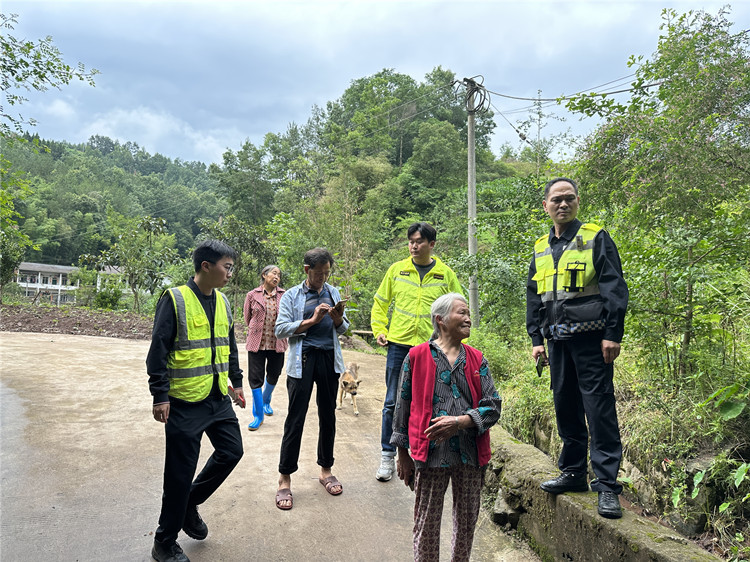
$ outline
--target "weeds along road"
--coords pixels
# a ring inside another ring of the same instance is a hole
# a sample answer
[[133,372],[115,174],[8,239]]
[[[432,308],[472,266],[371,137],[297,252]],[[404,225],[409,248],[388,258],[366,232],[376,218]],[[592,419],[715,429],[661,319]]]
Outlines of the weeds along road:
[[[0,558],[5,562],[36,560],[83,561],[148,561],[160,507],[164,447],[163,426],[152,419],[145,364],[148,341],[54,334],[0,332],[1,491],[0,512]],[[331,497],[319,483],[316,463],[317,421],[315,402],[311,403],[303,440],[299,471],[293,475],[294,509],[285,512],[275,508],[279,449],[286,412],[285,374],[280,380],[272,402],[275,412],[255,433],[247,431],[251,410],[236,410],[242,428],[245,456],[223,486],[200,509],[210,531],[206,541],[195,541],[182,534],[178,540],[192,561],[399,561],[412,559],[413,494],[397,479],[382,484],[373,477],[379,462],[380,417],[384,392],[384,356],[344,350],[345,361],[356,361],[360,367],[359,416],[354,416],[348,400],[337,414],[336,460],[333,472],[343,484],[344,494]],[[537,559],[526,547],[500,531],[483,512],[480,519],[472,561],[524,561]],[[443,518],[441,559],[450,558],[450,491]],[[204,440],[201,464],[213,448]],[[246,367],[247,353],[240,351],[241,366]]]

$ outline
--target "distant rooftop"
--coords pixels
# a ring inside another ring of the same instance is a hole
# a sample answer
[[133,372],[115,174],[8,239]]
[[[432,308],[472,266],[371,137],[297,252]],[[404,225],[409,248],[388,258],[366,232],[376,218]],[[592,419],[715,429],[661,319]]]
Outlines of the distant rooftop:
[[25,271],[49,273],[69,273],[78,270],[78,268],[73,266],[54,265],[31,262],[21,262],[18,268],[21,271]]

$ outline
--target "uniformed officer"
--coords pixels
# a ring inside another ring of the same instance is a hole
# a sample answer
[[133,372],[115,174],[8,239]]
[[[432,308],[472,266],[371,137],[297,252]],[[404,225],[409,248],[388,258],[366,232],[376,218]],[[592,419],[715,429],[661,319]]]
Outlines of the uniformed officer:
[[[616,246],[606,231],[592,223],[584,224],[576,218],[580,202],[576,182],[567,178],[555,178],[545,185],[543,208],[553,221],[550,233],[536,240],[527,282],[527,330],[532,340],[532,356],[539,366],[549,364],[558,430],[563,446],[558,463],[561,475],[540,485],[543,490],[555,494],[571,491],[588,491],[587,448],[590,433],[590,461],[595,478],[591,483],[591,489],[598,492],[598,513],[604,517],[619,518],[622,514],[618,496],[623,490],[617,479],[622,453],[613,386],[613,362],[618,357],[624,329],[624,319],[629,296]],[[544,339],[548,344],[549,356],[545,352]]]

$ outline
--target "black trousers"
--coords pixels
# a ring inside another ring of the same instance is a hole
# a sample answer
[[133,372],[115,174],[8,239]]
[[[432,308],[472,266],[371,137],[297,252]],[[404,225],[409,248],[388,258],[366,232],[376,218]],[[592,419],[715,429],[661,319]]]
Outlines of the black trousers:
[[285,422],[280,454],[279,474],[291,474],[297,471],[303,429],[313,388],[313,384],[317,385],[316,400],[319,424],[317,455],[317,465],[329,468],[335,463],[333,454],[336,429],[335,407],[339,376],[334,370],[334,351],[313,349],[303,353],[302,379],[286,376],[289,400],[288,413]]
[[265,378],[269,385],[276,385],[280,376],[284,362],[284,353],[279,353],[273,350],[260,350],[257,352],[248,351],[248,379],[251,389],[262,388]]
[[562,472],[587,473],[587,452],[590,436],[590,454],[591,466],[596,478],[590,485],[593,491],[610,491],[620,494],[623,488],[616,480],[622,456],[622,449],[615,405],[613,378],[613,364],[604,363],[601,347],[601,333],[597,331],[596,335],[578,335],[566,340],[548,340],[548,344],[551,373],[551,387],[553,392],[558,432],[564,446],[557,464]]
[[[155,539],[168,544],[175,541],[183,524],[187,505],[200,505],[214,493],[236,466],[243,454],[241,431],[229,396],[218,397],[212,395],[196,404],[170,398],[170,413],[165,427],[166,445],[162,507]],[[201,440],[205,431],[215,450],[198,476],[193,480],[199,458]]]

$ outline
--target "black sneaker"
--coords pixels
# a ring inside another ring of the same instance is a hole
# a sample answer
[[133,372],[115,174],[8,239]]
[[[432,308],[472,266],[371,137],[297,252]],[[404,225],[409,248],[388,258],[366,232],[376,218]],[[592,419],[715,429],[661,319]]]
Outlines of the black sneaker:
[[622,511],[619,500],[618,495],[613,492],[608,491],[598,492],[598,513],[603,517],[613,519],[618,519],[622,517]]
[[558,494],[566,492],[585,492],[589,490],[586,474],[568,473],[562,473],[556,478],[544,482],[540,485],[541,489],[549,493]]
[[166,545],[155,540],[151,555],[158,562],[190,562],[188,557],[185,554],[177,542]]
[[184,520],[182,530],[190,537],[197,540],[204,540],[208,534],[208,530],[207,526],[198,513],[197,506],[188,506]]

